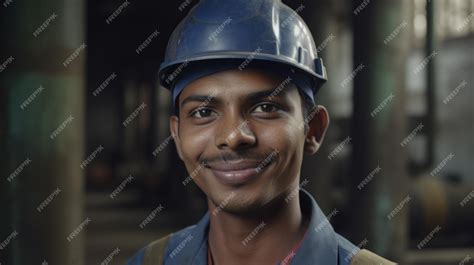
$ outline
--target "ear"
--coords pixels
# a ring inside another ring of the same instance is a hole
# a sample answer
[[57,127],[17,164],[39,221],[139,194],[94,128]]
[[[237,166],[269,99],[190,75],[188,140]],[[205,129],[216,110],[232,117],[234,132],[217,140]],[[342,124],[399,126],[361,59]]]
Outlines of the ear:
[[179,156],[182,161],[183,159],[182,151],[181,148],[181,144],[179,136],[179,119],[177,116],[173,115],[170,118],[170,132],[174,140],[175,145]]
[[320,147],[323,141],[324,137],[329,125],[329,115],[327,109],[324,107],[319,105],[314,108],[312,115],[311,113],[312,117],[308,122],[308,130],[306,134],[305,141],[304,149],[306,153],[312,155],[316,153]]

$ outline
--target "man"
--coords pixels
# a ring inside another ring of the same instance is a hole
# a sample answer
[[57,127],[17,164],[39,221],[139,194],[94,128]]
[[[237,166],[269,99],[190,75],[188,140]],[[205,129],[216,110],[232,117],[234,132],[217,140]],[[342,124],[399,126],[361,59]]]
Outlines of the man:
[[310,155],[315,154],[320,147],[329,124],[329,115],[324,107],[314,105],[314,95],[327,78],[322,61],[317,55],[313,39],[306,25],[293,10],[276,0],[202,0],[175,30],[169,42],[164,62],[160,69],[160,78],[163,85],[171,90],[175,113],[170,119],[171,132],[179,155],[196,184],[207,196],[209,211],[198,224],[184,229],[152,243],[140,251],[129,261],[128,265],[189,264],[239,265],[292,264],[317,264],[326,265],[349,264],[394,264],[370,252],[358,248],[336,233],[310,194],[299,188],[301,165],[304,151]]

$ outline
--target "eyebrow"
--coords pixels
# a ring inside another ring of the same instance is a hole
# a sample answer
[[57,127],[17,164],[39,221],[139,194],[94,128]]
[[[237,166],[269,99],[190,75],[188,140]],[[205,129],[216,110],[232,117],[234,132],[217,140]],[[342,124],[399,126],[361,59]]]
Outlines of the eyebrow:
[[[245,96],[245,100],[254,100],[258,99],[267,98],[271,96],[276,97],[280,97],[284,95],[286,91],[284,89],[280,91],[276,91],[277,87],[275,88],[265,89],[265,90],[249,93],[249,94]],[[191,102],[206,102],[204,101],[213,102],[220,102],[220,98],[209,95],[190,95],[181,102],[180,107],[182,108],[186,103]]]

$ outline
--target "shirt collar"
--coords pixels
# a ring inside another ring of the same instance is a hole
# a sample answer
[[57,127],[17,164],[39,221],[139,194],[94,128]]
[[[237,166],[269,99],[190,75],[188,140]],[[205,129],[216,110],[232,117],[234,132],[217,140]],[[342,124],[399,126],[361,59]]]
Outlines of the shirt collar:
[[[301,188],[299,194],[301,209],[310,217],[308,229],[298,250],[292,261],[292,265],[313,264],[337,264],[338,258],[338,244],[336,235],[330,223],[315,201],[311,194]],[[202,219],[195,225],[191,231],[192,239],[188,242],[186,247],[188,255],[181,255],[175,260],[179,264],[186,264],[207,265],[208,240],[209,218],[209,213],[206,213]],[[192,264],[188,262],[192,260]]]
[[308,216],[311,217],[307,232],[300,247],[293,260],[292,264],[296,265],[305,264],[337,264],[338,258],[338,244],[336,236],[332,226],[317,204],[312,195],[303,189],[301,189],[299,194],[301,207],[303,211],[308,211]]

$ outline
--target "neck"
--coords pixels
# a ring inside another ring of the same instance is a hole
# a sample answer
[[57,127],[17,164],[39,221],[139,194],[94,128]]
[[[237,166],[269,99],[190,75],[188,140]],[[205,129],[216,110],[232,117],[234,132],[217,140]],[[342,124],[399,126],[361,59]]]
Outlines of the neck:
[[[262,214],[258,216],[241,216],[223,211],[216,215],[210,214],[209,243],[213,258],[216,265],[226,264],[230,265],[237,264],[275,264],[291,255],[291,250],[298,241],[302,239],[306,230],[300,206],[299,197],[297,196],[287,202],[285,199],[276,199],[272,206],[266,210],[262,210]],[[211,212],[215,205],[208,201]]]

